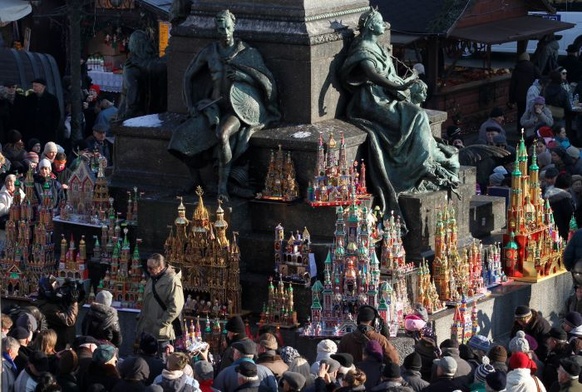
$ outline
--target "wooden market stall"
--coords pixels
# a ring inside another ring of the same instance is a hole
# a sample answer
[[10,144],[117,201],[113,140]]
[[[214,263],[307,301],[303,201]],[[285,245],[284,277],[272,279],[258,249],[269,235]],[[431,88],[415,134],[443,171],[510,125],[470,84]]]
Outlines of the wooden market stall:
[[[466,132],[479,126],[493,107],[507,105],[511,69],[505,68],[495,69],[491,68],[491,45],[516,41],[519,53],[527,47],[528,40],[538,40],[548,34],[571,28],[574,24],[527,15],[531,10],[555,14],[555,9],[545,0],[436,0],[428,2],[424,0],[372,0],[371,4],[377,6],[391,26],[391,38],[396,58],[408,51],[409,63],[422,62],[425,67],[427,83],[431,92],[427,107],[448,112],[450,123],[463,124]],[[460,67],[456,61],[468,55],[481,60],[475,62],[476,67]],[[507,121],[515,120],[515,114],[509,114]]]

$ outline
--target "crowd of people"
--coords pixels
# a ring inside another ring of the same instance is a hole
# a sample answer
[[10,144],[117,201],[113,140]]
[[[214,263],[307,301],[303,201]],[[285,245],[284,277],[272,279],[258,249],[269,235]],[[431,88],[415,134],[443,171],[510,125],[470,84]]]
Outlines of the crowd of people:
[[[516,156],[516,146],[523,135],[530,161],[535,157],[538,168],[543,198],[549,200],[560,236],[565,240],[569,237],[571,218],[575,217],[578,227],[582,227],[582,210],[580,212],[582,180],[582,114],[579,98],[582,92],[582,62],[579,58],[579,51],[575,45],[570,45],[567,50],[569,56],[558,61],[553,69],[546,67],[543,74],[527,53],[520,54],[511,76],[508,105],[512,108],[517,106],[517,132],[505,129],[505,114],[503,108],[497,106],[491,110],[487,119],[480,126],[477,139],[474,143],[497,147],[507,151],[506,156],[500,157],[483,156],[482,160],[477,163],[477,177],[478,189],[482,194],[509,195]],[[466,148],[466,143],[459,127],[452,125],[446,129],[446,137],[450,143],[460,149]]]
[[[79,319],[79,304],[83,302],[82,289],[71,281],[61,285],[54,279],[42,278],[39,284],[39,299],[34,305],[5,307],[1,316],[2,350],[1,390],[8,392],[82,391],[247,392],[366,392],[525,391],[582,391],[579,378],[582,368],[582,289],[578,288],[566,302],[561,325],[552,326],[539,312],[524,305],[515,307],[513,324],[507,344],[494,343],[485,336],[477,334],[464,343],[448,338],[439,342],[432,331],[425,308],[416,305],[413,316],[415,328],[414,343],[397,350],[390,340],[376,309],[370,306],[361,306],[358,310],[355,330],[335,340],[323,338],[317,343],[316,357],[309,361],[302,349],[282,344],[275,329],[261,328],[255,337],[248,335],[250,331],[240,315],[227,319],[220,356],[209,355],[210,344],[201,344],[198,349],[178,351],[173,344],[178,335],[173,326],[184,303],[179,270],[167,265],[162,255],[154,255],[148,262],[149,279],[138,326],[135,354],[119,358],[119,348],[127,332],[121,329],[116,309],[112,308],[112,294],[105,290],[99,292],[83,317]],[[78,323],[82,335],[74,334]]]
[[86,89],[82,90],[82,105],[83,111],[81,125],[81,139],[71,142],[71,118],[69,97],[70,93],[70,86],[65,85],[65,97],[64,110],[61,110],[57,97],[47,90],[47,80],[38,77],[32,81],[31,90],[25,91],[14,82],[6,81],[0,84],[0,142],[2,146],[0,151],[7,160],[12,163],[14,171],[25,172],[29,167],[24,161],[26,152],[34,152],[40,156],[43,146],[50,142],[60,143],[60,152],[64,153],[72,161],[73,151],[85,149],[91,151],[97,150],[111,163],[111,147],[104,137],[111,136],[111,121],[115,119],[118,111],[114,104],[114,98],[106,93],[103,93],[98,85],[89,83]]
[[[107,137],[110,133],[111,123],[118,111],[106,95],[101,96],[99,86],[91,84],[84,101],[84,127],[86,137],[67,150],[55,142],[58,135],[57,129],[62,126],[67,127],[71,117],[66,118],[64,125],[59,123],[60,113],[57,98],[45,89],[47,82],[43,79],[35,79],[32,83],[32,89],[27,95],[18,90],[15,83],[9,82],[0,86],[0,182],[4,184],[0,192],[0,227],[5,224],[18,182],[22,183],[23,178],[30,169],[33,173],[35,190],[34,199],[29,201],[33,205],[41,204],[45,193],[44,186],[47,182],[52,198],[53,208],[59,206],[61,202],[66,199],[69,179],[73,169],[77,167],[81,159],[91,164],[91,169],[97,172],[100,165],[104,167],[112,165],[112,146]],[[36,120],[41,118],[45,119],[37,124]],[[48,110],[52,116],[44,115]]]

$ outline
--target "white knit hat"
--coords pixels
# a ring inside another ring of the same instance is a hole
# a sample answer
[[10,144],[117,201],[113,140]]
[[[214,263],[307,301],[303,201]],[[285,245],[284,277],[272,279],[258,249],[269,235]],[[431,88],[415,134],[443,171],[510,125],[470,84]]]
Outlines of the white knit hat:
[[521,330],[516,332],[516,336],[512,339],[510,341],[508,347],[511,353],[519,352],[523,352],[526,353],[530,351],[530,347],[528,342],[525,337],[525,332]]
[[113,297],[111,293],[110,292],[106,290],[102,290],[96,295],[95,300],[95,301],[108,307],[111,306]]
[[48,159],[44,158],[39,162],[38,167],[39,169],[45,167],[51,168],[52,170],[51,163]]
[[317,344],[317,354],[316,361],[321,361],[319,360],[330,358],[330,355],[335,354],[337,351],[337,345],[336,343],[329,339],[324,339]]
[[58,149],[57,144],[51,141],[50,141],[45,144],[43,152],[46,154],[49,152],[58,152]]

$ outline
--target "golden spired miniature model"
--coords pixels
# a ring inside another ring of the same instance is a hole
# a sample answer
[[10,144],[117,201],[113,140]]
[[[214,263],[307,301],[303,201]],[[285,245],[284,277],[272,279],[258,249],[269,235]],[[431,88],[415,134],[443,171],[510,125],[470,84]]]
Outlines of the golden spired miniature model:
[[218,207],[216,211],[216,220],[211,223],[209,213],[202,198],[203,192],[202,188],[198,186],[196,193],[199,199],[191,220],[186,219],[186,209],[181,200],[178,210],[178,216],[164,246],[165,256],[170,263],[181,268],[183,275],[182,281],[184,290],[207,297],[208,310],[198,308],[199,313],[211,313],[213,307],[220,307],[222,315],[229,315],[241,313],[240,280],[240,250],[237,243],[237,232],[232,232],[232,242],[227,237],[228,224],[225,219],[221,200],[218,201]]
[[424,306],[429,314],[433,314],[446,308],[444,304],[440,299],[435,284],[434,280],[431,279],[430,269],[426,260],[423,260],[420,265],[418,271],[419,278],[418,289],[418,294],[416,302]]
[[553,214],[548,201],[541,198],[541,189],[539,179],[539,169],[535,149],[528,169],[528,155],[522,133],[521,139],[518,145],[514,170],[511,172],[512,177],[510,203],[508,208],[507,229],[503,239],[503,258],[505,271],[508,277],[513,279],[534,282],[565,271],[562,261],[563,242],[554,223]]
[[482,248],[479,242],[475,240],[464,246],[459,246],[457,235],[457,223],[455,217],[455,209],[448,204],[442,211],[437,211],[435,239],[435,256],[432,264],[434,284],[441,300],[450,305],[456,305],[464,299],[470,301],[488,294],[484,283],[483,272]]
[[297,314],[294,308],[294,301],[293,286],[291,283],[285,284],[281,276],[276,287],[272,278],[269,279],[268,294],[268,298],[267,302],[263,304],[263,309],[260,316],[259,327],[266,325],[273,325],[281,327],[296,327],[299,325],[297,321]]
[[277,152],[271,150],[271,154],[267,174],[265,181],[265,187],[263,191],[257,195],[257,199],[272,200],[277,200],[289,202],[299,198],[299,187],[296,178],[295,166],[291,157],[291,151],[284,154],[280,144]]

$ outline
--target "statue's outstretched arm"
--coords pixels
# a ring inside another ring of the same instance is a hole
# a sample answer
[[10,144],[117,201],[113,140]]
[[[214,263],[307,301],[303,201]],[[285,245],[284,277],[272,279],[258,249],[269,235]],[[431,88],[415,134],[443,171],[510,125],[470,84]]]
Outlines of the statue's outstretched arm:
[[360,63],[360,68],[365,74],[369,81],[380,86],[390,89],[401,91],[408,89],[414,82],[417,77],[405,79],[404,83],[397,83],[392,81],[383,75],[377,72],[376,68],[372,62],[368,60],[365,60]]

